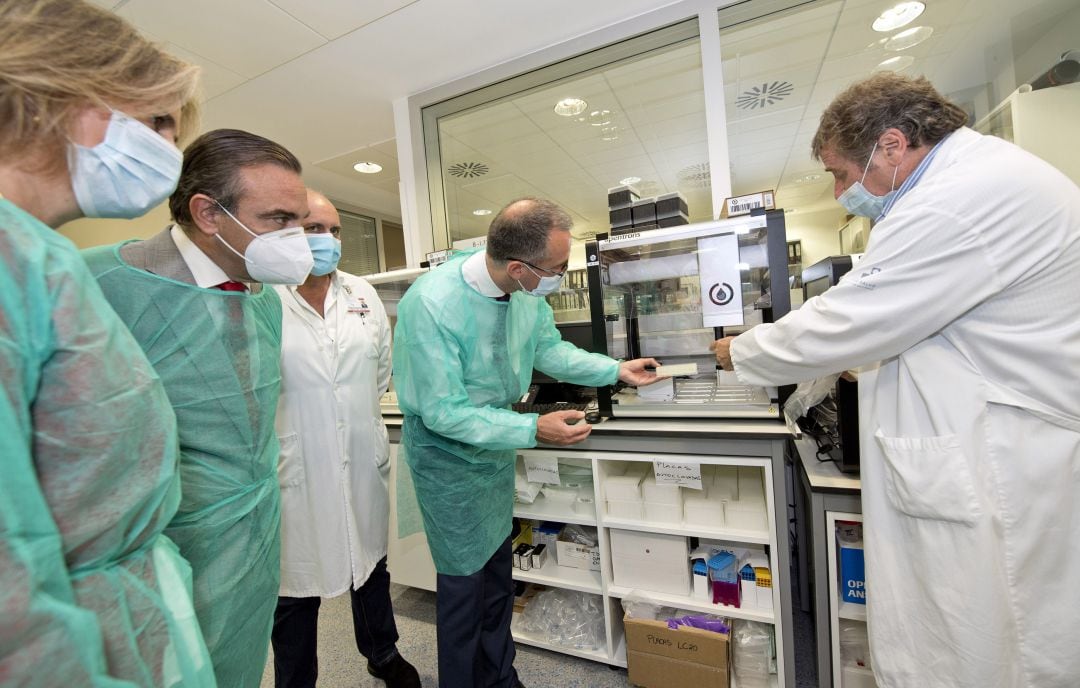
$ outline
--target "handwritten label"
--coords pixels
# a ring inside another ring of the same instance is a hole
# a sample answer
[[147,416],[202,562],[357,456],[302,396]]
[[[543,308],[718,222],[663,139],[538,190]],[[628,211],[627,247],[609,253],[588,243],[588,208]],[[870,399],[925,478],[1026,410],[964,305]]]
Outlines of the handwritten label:
[[671,484],[701,490],[702,486],[700,464],[681,463],[664,461],[654,461],[654,471],[656,482],[660,484]]
[[528,483],[560,484],[558,464],[558,459],[553,457],[543,457],[525,456],[524,460]]

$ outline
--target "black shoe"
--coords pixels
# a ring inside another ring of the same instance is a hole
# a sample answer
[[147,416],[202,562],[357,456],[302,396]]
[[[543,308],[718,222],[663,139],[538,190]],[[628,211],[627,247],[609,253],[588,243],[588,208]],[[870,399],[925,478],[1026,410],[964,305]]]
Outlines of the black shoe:
[[392,659],[380,666],[375,666],[369,660],[367,667],[369,674],[386,682],[387,688],[421,688],[421,683],[417,670],[400,655],[395,655]]

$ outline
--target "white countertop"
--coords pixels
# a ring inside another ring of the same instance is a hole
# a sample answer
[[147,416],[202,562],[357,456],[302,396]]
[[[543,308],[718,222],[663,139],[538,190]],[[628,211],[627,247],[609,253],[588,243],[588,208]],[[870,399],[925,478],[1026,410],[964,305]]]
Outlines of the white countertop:
[[796,439],[795,443],[800,461],[807,475],[812,489],[819,490],[846,491],[857,492],[861,491],[861,482],[858,475],[841,472],[832,461],[819,461],[816,456],[817,446],[812,438],[804,436],[800,439]]

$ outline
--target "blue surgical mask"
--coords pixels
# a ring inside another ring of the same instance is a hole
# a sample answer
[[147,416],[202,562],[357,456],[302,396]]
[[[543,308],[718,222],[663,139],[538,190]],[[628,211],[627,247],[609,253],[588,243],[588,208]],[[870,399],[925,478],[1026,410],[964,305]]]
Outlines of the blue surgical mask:
[[538,277],[539,281],[538,286],[531,290],[527,290],[519,281],[515,280],[524,292],[530,295],[540,297],[549,295],[559,290],[563,276],[563,274],[559,274],[550,276],[541,276],[527,264],[521,263],[531,272]]
[[853,215],[863,216],[875,220],[880,217],[886,204],[896,193],[895,184],[898,167],[895,167],[890,191],[886,195],[878,196],[871,193],[862,185],[877,147],[876,141],[864,171],[862,179],[856,182],[842,193],[836,200]]
[[144,124],[118,111],[113,111],[104,139],[100,144],[89,148],[73,143],[69,146],[69,167],[72,187],[79,207],[87,218],[133,218],[141,216],[167,199],[175,189],[181,173],[182,155],[176,146]]
[[341,241],[329,234],[307,234],[306,238],[314,260],[314,264],[311,270],[311,274],[317,276],[327,275],[336,269],[341,255]]

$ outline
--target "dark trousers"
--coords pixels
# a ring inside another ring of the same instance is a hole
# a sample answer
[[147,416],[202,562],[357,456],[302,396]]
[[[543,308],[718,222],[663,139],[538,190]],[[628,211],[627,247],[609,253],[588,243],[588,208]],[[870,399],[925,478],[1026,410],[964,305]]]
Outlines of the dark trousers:
[[513,608],[513,593],[511,541],[508,537],[480,570],[468,576],[437,575],[436,621],[438,652],[439,688],[512,688],[518,678],[513,666],[515,649],[510,630]]
[[[302,598],[279,597],[272,634],[276,688],[315,688],[318,671],[316,648],[318,611],[321,603],[320,597]],[[373,664],[382,665],[397,654],[396,645],[398,635],[393,615],[389,590],[390,578],[384,557],[376,566],[363,585],[350,593],[355,640],[359,652]]]

